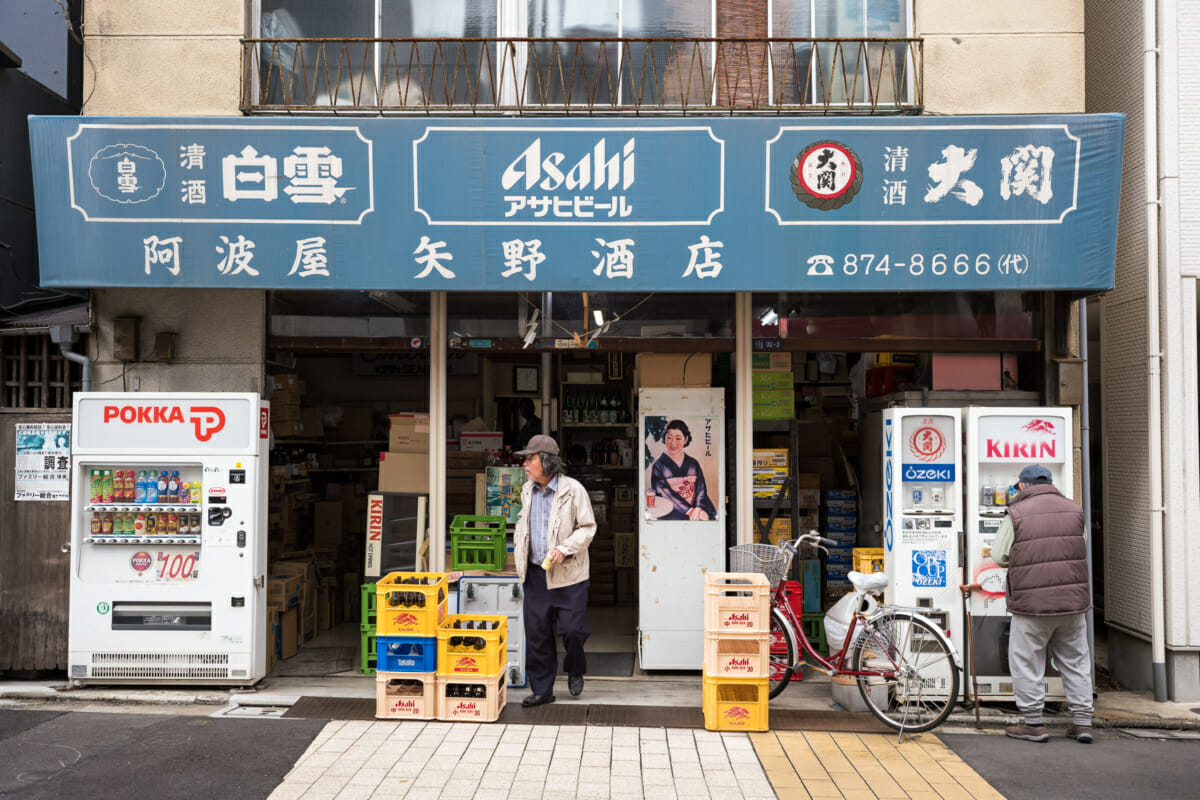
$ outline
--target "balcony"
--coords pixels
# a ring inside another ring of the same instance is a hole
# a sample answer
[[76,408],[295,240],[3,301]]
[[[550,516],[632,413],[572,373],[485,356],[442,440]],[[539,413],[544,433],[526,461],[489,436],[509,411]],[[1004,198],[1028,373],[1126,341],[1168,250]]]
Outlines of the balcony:
[[418,114],[507,115],[686,114],[916,114],[923,109],[923,41],[915,38],[831,39],[572,38],[354,39],[243,39],[240,108],[246,114],[291,114],[406,115]]

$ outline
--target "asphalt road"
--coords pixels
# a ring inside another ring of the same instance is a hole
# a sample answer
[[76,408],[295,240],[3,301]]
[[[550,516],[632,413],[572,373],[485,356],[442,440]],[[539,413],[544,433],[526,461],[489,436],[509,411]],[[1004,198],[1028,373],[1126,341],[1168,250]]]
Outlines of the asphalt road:
[[1042,744],[1010,739],[999,733],[969,734],[950,733],[944,728],[938,731],[939,738],[1009,800],[1046,800],[1050,798],[1070,798],[1074,800],[1116,800],[1194,798],[1200,795],[1197,785],[1197,765],[1200,761],[1200,741],[1136,739],[1116,731],[1097,730],[1096,740],[1088,746],[1066,738],[1064,728],[1050,728],[1051,739]]
[[0,796],[26,799],[80,797],[96,800],[111,798],[195,798],[199,797],[266,798],[324,725],[324,720],[262,719],[215,719],[207,717],[136,714],[9,710],[0,710]]

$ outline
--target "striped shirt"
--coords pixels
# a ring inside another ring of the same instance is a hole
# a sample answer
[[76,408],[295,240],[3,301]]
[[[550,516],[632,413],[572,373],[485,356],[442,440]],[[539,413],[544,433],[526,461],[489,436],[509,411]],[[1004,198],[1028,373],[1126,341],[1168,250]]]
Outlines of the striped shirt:
[[529,513],[530,553],[530,561],[540,566],[546,557],[548,550],[548,530],[558,483],[558,476],[554,476],[543,490],[535,481],[531,489],[531,499]]

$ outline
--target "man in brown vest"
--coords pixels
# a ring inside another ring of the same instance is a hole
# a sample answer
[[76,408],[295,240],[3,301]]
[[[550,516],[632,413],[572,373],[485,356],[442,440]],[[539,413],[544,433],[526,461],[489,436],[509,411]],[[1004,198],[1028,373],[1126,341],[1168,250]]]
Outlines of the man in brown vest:
[[1021,470],[1018,480],[1019,493],[1011,503],[993,544],[992,555],[998,565],[1008,567],[1006,601],[1011,617],[1009,659],[1015,701],[1024,718],[1023,724],[1005,728],[1008,737],[1042,743],[1049,739],[1043,721],[1045,663],[1048,652],[1059,669],[1073,722],[1066,735],[1082,743],[1092,743],[1092,683],[1085,614],[1090,607],[1087,547],[1083,509],[1054,488],[1050,471],[1042,465],[1030,465]]

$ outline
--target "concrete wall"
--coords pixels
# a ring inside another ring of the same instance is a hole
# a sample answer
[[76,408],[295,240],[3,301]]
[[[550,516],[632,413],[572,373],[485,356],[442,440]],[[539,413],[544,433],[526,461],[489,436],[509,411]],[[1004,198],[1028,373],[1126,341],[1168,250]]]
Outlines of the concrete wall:
[[1084,111],[1084,0],[914,0],[915,36],[924,37],[924,95],[926,112],[941,114],[1073,113]]
[[163,2],[159,0],[88,0],[85,7],[85,39],[84,98],[88,98],[83,113],[93,115],[171,114],[176,115],[232,115],[238,113],[240,62],[239,38],[246,33],[249,3],[244,0],[192,0],[188,2]]
[[[96,289],[93,294],[97,331],[90,337],[89,356],[93,358],[93,391],[263,391],[265,351],[266,292],[246,290],[220,290],[130,289]],[[113,318],[141,317],[139,360],[122,363],[113,359]],[[149,361],[156,332],[176,331],[176,357],[170,362]]]

